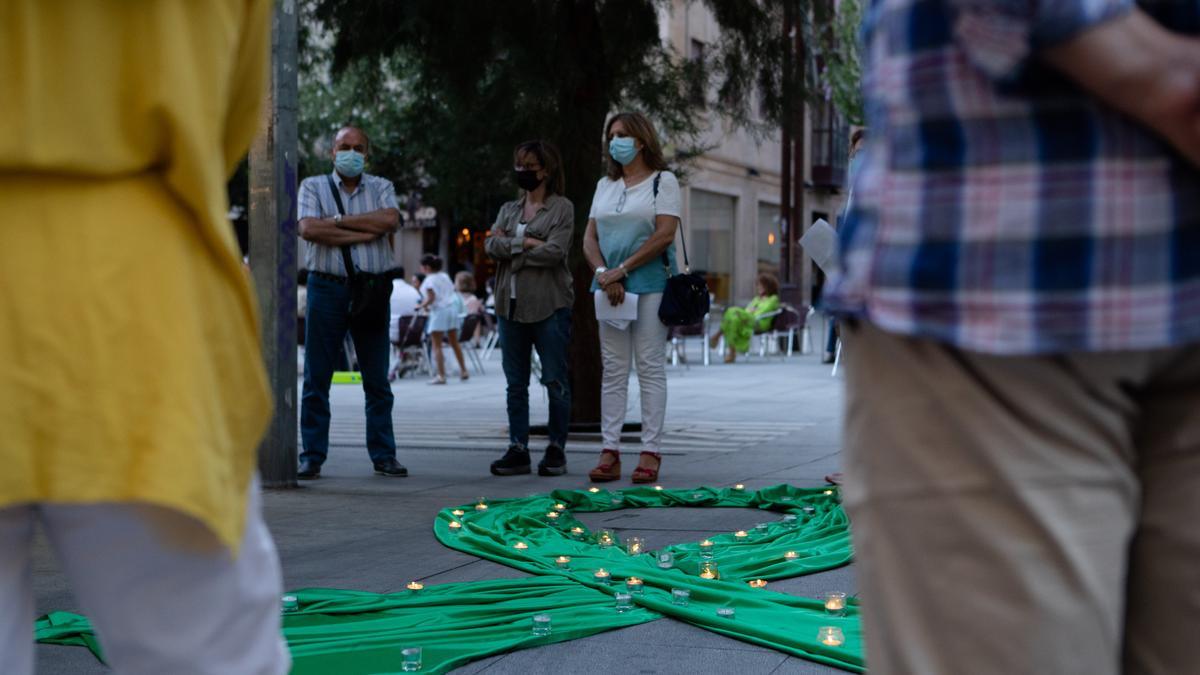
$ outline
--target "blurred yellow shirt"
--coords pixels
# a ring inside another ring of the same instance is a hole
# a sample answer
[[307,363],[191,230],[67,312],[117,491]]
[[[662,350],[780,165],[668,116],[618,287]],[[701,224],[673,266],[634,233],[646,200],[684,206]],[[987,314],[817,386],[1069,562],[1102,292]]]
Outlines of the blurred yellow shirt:
[[227,215],[226,181],[254,137],[266,82],[271,2],[266,0],[5,0],[0,3],[0,507],[39,502],[72,503],[138,501],[173,508],[200,519],[232,550],[240,539],[256,448],[271,412],[260,352],[257,311]]

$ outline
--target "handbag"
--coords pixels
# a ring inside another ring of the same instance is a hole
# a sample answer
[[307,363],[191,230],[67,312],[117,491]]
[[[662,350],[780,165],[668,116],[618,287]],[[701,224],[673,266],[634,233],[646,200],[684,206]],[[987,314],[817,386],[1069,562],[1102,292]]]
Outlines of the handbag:
[[[362,322],[372,315],[368,310],[379,305],[389,305],[392,288],[392,273],[377,274],[357,271],[354,266],[349,245],[340,246],[350,291],[349,315],[352,323]],[[338,212],[344,217],[346,215],[340,193],[332,177],[326,175]],[[389,314],[385,312],[379,315],[386,320]]]
[[[661,322],[668,326],[687,326],[701,322],[710,311],[710,294],[704,277],[697,273],[690,272],[686,248],[686,240],[680,227],[680,237],[683,249],[684,265],[683,272],[671,276],[669,259],[665,250],[660,256],[668,276],[658,313]],[[656,202],[661,174],[654,176],[653,193]]]

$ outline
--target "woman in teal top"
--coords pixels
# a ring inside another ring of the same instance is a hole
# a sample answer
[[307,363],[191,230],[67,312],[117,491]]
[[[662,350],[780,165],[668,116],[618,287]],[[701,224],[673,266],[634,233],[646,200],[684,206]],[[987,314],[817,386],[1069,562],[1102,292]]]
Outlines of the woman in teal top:
[[731,363],[735,361],[737,353],[747,353],[754,332],[769,330],[776,311],[781,307],[778,294],[779,284],[776,277],[767,273],[761,273],[756,280],[756,296],[746,308],[734,307],[727,309],[723,315],[720,328],[711,338],[711,345],[714,349],[723,335],[725,337],[727,348],[725,363]]
[[668,331],[658,318],[658,309],[668,276],[674,272],[674,239],[682,211],[678,180],[666,167],[657,135],[650,121],[639,113],[621,113],[611,117],[606,126],[609,154],[606,175],[597,183],[583,244],[585,258],[595,271],[593,292],[602,291],[604,301],[615,306],[636,301],[636,318],[628,321],[601,321],[599,327],[603,370],[601,412],[603,447],[599,463],[589,474],[596,483],[620,479],[620,440],[625,417],[630,372],[635,360],[641,396],[642,452],[631,479],[637,484],[656,481],[661,463],[660,449],[666,405],[665,343]]

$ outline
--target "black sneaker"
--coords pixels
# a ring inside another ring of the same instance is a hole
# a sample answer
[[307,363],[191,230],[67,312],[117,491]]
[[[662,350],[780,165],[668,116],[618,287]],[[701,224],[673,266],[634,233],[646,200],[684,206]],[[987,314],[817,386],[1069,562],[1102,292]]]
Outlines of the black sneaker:
[[393,458],[390,458],[380,462],[374,462],[374,471],[376,475],[380,475],[388,477],[407,477],[408,473],[407,469]]
[[319,478],[320,474],[320,466],[314,462],[308,461],[302,461],[298,469],[297,478],[303,480],[311,480]]
[[501,476],[527,474],[531,472],[529,449],[514,444],[510,446],[504,456],[491,464],[490,470],[493,475]]
[[563,475],[567,473],[566,459],[564,449],[554,444],[550,444],[546,449],[543,459],[538,463],[538,474],[541,476],[556,476]]

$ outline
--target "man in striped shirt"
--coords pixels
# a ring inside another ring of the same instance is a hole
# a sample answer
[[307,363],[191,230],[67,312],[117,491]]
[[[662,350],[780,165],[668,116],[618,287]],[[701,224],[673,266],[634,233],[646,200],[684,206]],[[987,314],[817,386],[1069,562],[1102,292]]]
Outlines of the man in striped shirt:
[[[386,298],[371,303],[361,314],[351,317],[351,285],[345,259],[350,257],[354,275],[386,275],[395,267],[390,237],[399,224],[399,212],[392,183],[384,178],[362,173],[371,146],[366,134],[354,126],[337,131],[332,152],[335,168],[332,174],[310,177],[301,182],[299,200],[299,232],[305,243],[305,266],[309,270],[305,332],[305,359],[301,414],[302,451],[298,478],[316,479],[327,456],[330,419],[329,391],[334,370],[348,331],[353,340],[366,396],[367,449],[377,475],[403,477],[408,471],[397,462],[392,420],[393,395],[387,377],[390,348],[388,338],[389,304]],[[389,289],[391,280],[378,279]]]
[[846,496],[860,569],[867,660],[873,673],[1195,673],[1200,657],[1200,415],[1200,39],[1200,1],[1187,0],[875,0],[865,18],[868,116],[872,134],[842,237],[843,271],[827,296],[847,319]]

